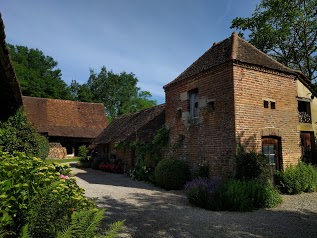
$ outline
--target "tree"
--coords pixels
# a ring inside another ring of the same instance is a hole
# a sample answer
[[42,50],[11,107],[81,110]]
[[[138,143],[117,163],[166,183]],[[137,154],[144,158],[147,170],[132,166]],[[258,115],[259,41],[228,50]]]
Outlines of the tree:
[[66,84],[61,78],[61,69],[56,68],[58,63],[50,56],[45,56],[41,50],[35,49],[30,49],[24,46],[15,46],[8,44],[11,57],[17,76],[19,82],[21,87],[22,94],[26,96],[41,97],[47,98],[64,99],[72,99],[69,89]]
[[231,27],[240,30],[239,34],[243,36],[247,32],[249,42],[264,52],[269,54],[288,67],[300,70],[308,77],[312,80],[317,79],[317,0],[262,0],[255,10],[251,17],[245,18],[238,17],[233,20]]
[[103,66],[98,74],[91,69],[89,79],[87,83],[82,85],[75,81],[72,81],[70,88],[73,96],[79,101],[98,102],[104,103],[107,115],[110,120],[115,118],[118,116],[148,108],[156,105],[156,101],[148,99],[152,96],[149,91],[142,91],[137,85],[138,80],[133,73],[120,72],[120,74],[116,74],[111,71],[107,71],[106,67]]

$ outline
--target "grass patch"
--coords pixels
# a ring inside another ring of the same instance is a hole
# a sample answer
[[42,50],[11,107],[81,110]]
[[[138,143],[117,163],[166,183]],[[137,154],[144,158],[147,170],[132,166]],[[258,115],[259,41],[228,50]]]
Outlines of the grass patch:
[[75,158],[71,158],[57,159],[49,158],[45,159],[45,163],[46,161],[47,163],[52,164],[53,162],[56,163],[64,163],[75,162],[79,161],[79,157],[73,157]]

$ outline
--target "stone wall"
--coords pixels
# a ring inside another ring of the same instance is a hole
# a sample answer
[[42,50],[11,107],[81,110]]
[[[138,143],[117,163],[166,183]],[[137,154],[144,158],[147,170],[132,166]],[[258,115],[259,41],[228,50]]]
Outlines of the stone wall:
[[48,158],[57,158],[61,159],[66,157],[67,156],[67,152],[65,147],[61,147],[63,146],[59,143],[51,143],[53,142],[49,143],[50,148]]

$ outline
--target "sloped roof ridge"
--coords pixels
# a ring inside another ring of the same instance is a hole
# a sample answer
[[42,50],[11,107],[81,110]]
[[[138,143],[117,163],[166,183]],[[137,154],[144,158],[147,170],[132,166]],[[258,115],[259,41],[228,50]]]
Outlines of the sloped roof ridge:
[[[190,73],[189,74],[188,76],[184,76],[189,73],[188,72],[194,68],[196,68],[197,63],[201,62],[205,58],[207,54],[219,47],[220,47],[224,44],[229,40],[231,40],[232,37],[231,36],[221,41],[215,43],[207,50],[196,60],[189,66],[178,76],[173,80],[167,84],[162,87],[165,88],[181,80],[192,76],[198,73],[200,73],[203,71],[198,70],[198,72],[194,72]],[[232,44],[230,44],[231,49],[232,48]]]
[[130,117],[144,112],[148,110],[152,110],[157,107],[160,107],[165,105],[165,103],[157,105],[156,105],[149,108],[143,109],[139,111],[127,114],[122,115],[116,118],[115,119],[115,120],[118,119],[125,117]]
[[[148,112],[155,111],[155,109],[162,107],[165,107],[165,104],[160,104],[137,112],[121,116],[116,118],[93,140],[92,144],[95,145],[101,143],[107,143],[111,141],[114,141],[122,139],[124,137],[128,137],[132,134],[135,132],[133,130],[129,132],[129,129],[131,129],[131,124],[136,124],[137,119]],[[141,126],[145,123],[149,122],[150,121],[154,119],[148,119],[144,118],[144,120],[142,120]]]
[[21,96],[24,98],[28,98],[38,100],[42,100],[59,101],[71,102],[81,104],[102,104],[103,106],[103,103],[99,102],[101,103],[97,102],[91,102],[77,101],[66,99],[67,100],[63,99],[47,98],[38,97],[28,96]]
[[[288,72],[291,71],[295,73],[295,72],[299,70],[292,69],[286,66],[279,62],[275,59],[262,51],[247,41],[241,37],[235,32],[233,32],[232,35],[233,42],[236,41],[240,41],[239,40],[246,44],[258,53],[262,55],[276,64],[277,64],[281,67],[286,69]],[[239,46],[238,42],[235,43],[237,44],[233,44],[232,47],[232,51],[236,53],[240,52],[239,51]],[[237,55],[234,55],[236,56],[231,58],[242,62],[244,61],[240,60],[239,60]],[[247,62],[245,63],[249,63],[251,62]]]

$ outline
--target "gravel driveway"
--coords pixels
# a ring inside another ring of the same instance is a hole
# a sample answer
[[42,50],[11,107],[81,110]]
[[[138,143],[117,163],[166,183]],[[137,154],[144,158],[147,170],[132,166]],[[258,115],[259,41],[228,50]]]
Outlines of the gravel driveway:
[[97,170],[73,168],[73,173],[77,178],[77,184],[86,190],[86,196],[90,198],[94,198],[98,206],[107,208],[106,215],[105,224],[119,220],[126,220],[124,229],[120,237],[133,237],[152,238],[159,237],[161,238],[170,237],[190,238],[207,237],[317,237],[317,193],[304,194],[293,196],[284,196],[284,203],[277,208],[244,213],[234,212],[218,212],[208,211],[190,206],[184,194],[180,191],[166,191],[153,186],[144,182],[134,181],[123,175],[113,174],[107,173]]

